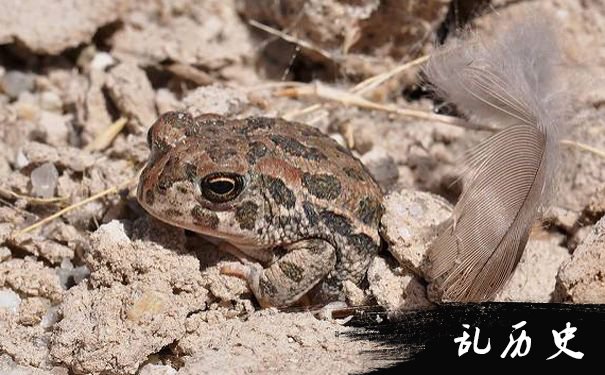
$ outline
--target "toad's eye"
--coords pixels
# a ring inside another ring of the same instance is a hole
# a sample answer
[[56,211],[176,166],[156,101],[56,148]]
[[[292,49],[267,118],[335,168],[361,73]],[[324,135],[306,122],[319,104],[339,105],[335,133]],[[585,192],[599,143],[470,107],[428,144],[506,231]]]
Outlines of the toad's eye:
[[206,176],[200,181],[200,186],[203,197],[208,200],[215,203],[223,203],[234,199],[242,192],[244,185],[244,178],[240,175],[233,173],[214,173]]

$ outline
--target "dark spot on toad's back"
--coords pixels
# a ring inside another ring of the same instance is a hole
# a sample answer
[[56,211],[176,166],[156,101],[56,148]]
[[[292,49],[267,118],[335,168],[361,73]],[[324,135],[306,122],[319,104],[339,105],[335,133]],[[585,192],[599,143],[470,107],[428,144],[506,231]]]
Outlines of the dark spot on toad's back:
[[257,160],[265,156],[266,155],[268,150],[265,144],[261,142],[253,142],[249,144],[249,149],[247,153],[247,159],[250,164],[254,164],[258,161]]
[[274,143],[286,153],[290,155],[299,157],[314,161],[326,159],[326,156],[317,149],[312,147],[308,147],[304,145],[295,139],[286,136],[278,135],[274,135],[270,137]]
[[308,221],[309,226],[315,226],[318,222],[319,218],[317,213],[314,208],[312,204],[308,202],[304,202],[303,205],[303,209],[306,217]]
[[370,197],[366,197],[359,202],[359,205],[356,211],[357,216],[364,224],[369,225],[377,225],[383,212],[383,208],[380,202]]
[[338,197],[341,191],[341,185],[338,179],[332,175],[326,174],[316,174],[304,173],[302,179],[303,186],[309,191],[309,193],[321,199],[328,200],[332,200]]
[[279,215],[276,220],[279,226],[283,228],[291,224],[292,220],[293,219],[289,216]]
[[348,218],[344,216],[335,213],[331,211],[323,211],[320,215],[322,222],[332,231],[344,236],[348,236],[351,232],[351,224]]
[[251,117],[246,119],[246,125],[242,129],[243,134],[250,134],[258,130],[267,129],[271,128],[275,123],[275,119],[271,118],[263,117]]
[[325,155],[315,147],[311,147],[307,149],[307,153],[303,156],[305,159],[317,161],[319,160],[323,160],[327,159]]
[[267,187],[272,197],[277,204],[284,206],[287,208],[293,208],[295,204],[296,200],[294,193],[288,188],[286,186],[282,180],[280,179],[269,176],[263,176],[267,184]]
[[197,205],[191,210],[191,215],[194,219],[194,223],[208,229],[217,229],[219,222],[219,217],[214,213],[205,211],[201,206]]
[[272,251],[273,253],[276,258],[280,258],[287,254],[288,253],[288,249],[287,249],[283,246],[277,246],[272,249]]
[[318,129],[311,126],[305,126],[301,127],[301,135],[305,137],[322,137],[324,134]]
[[239,224],[241,229],[252,230],[255,226],[258,208],[258,205],[250,201],[246,201],[236,208],[235,217]]
[[296,282],[300,282],[304,276],[304,270],[292,262],[282,261],[278,263],[280,268],[286,277]]
[[354,234],[349,239],[351,244],[357,249],[366,253],[374,254],[378,252],[379,245],[374,242],[368,235],[364,234]]
[[344,172],[349,178],[360,181],[365,181],[365,175],[363,170],[356,168],[349,167],[345,167],[343,170]]

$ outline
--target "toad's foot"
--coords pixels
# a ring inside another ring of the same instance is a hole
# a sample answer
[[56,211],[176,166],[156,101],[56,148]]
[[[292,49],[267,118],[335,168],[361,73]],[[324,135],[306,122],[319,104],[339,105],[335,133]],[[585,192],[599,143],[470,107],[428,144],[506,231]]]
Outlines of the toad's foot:
[[263,268],[260,264],[247,261],[241,264],[230,264],[223,267],[220,273],[239,277],[247,281],[249,287],[262,307],[267,307],[271,306],[280,307],[288,306],[297,301],[324,278],[333,268],[336,261],[336,256],[334,247],[326,241],[314,239],[296,242],[286,246],[286,254],[272,263],[267,268]]

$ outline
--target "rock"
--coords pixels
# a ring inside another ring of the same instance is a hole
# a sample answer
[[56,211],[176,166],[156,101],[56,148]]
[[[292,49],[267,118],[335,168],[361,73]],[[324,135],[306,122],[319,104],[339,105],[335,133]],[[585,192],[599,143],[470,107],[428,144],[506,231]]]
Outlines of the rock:
[[106,52],[97,52],[93,57],[90,63],[90,69],[103,71],[115,64],[115,60],[112,55]]
[[16,156],[15,155],[14,165],[16,169],[21,169],[28,165],[30,161],[25,154],[22,149],[19,149]]
[[547,238],[530,238],[520,261],[508,282],[504,286],[502,291],[495,297],[495,301],[510,302],[510,301],[523,302],[551,302],[553,293],[555,289],[556,279],[557,274],[561,265],[571,257],[568,250],[560,245],[563,240],[562,236],[542,233]]
[[55,360],[65,363],[76,373],[134,373],[147,357],[183,336],[185,332],[185,321],[188,314],[204,306],[204,299],[192,298],[191,294],[174,289],[165,283],[132,282],[127,285],[116,283],[108,287],[90,289],[84,282],[68,290],[64,303],[61,306],[62,320],[55,324],[50,353]]
[[590,198],[589,203],[585,210],[585,215],[592,217],[602,217],[605,213],[605,187],[602,187]]
[[86,278],[90,275],[90,271],[86,265],[82,266],[74,267],[72,263],[69,258],[64,258],[59,269],[57,269],[57,274],[59,275],[61,283],[65,289],[69,289],[68,288],[72,282],[76,285]]
[[206,322],[200,314],[192,315],[187,323],[187,336],[178,343],[179,352],[186,354],[184,366],[179,370],[179,374],[190,375],[205,373],[218,374],[306,374],[310,373],[327,374],[339,374],[364,373],[386,362],[363,353],[375,345],[366,341],[349,339],[344,333],[351,332],[349,328],[324,320],[318,320],[309,313],[281,313],[271,309],[252,313],[245,321],[234,319]]
[[53,163],[47,162],[34,169],[31,173],[32,195],[43,198],[49,198],[54,196],[56,191],[57,181],[59,175],[57,170]]
[[362,155],[360,159],[365,166],[367,167],[371,174],[384,191],[390,191],[397,182],[399,178],[399,171],[394,159],[385,151],[374,147],[372,150]]
[[[208,299],[207,284],[200,272],[200,264],[196,257],[181,250],[166,249],[151,241],[133,241],[129,238],[126,226],[122,223],[114,221],[100,227],[91,237],[90,251],[85,255],[85,262],[91,273],[88,279],[69,289],[61,306],[62,319],[55,326],[51,349],[52,358],[67,364],[73,372],[91,372],[134,373],[147,358],[169,344],[179,340],[185,333],[185,321],[192,312],[205,310]],[[183,244],[183,237],[174,243],[175,231],[172,235],[172,245]],[[158,230],[155,235],[162,236]]]
[[160,114],[167,112],[176,110],[181,109],[181,103],[173,92],[165,88],[161,88],[156,91],[156,105]]
[[127,116],[131,119],[127,125],[132,133],[141,133],[155,122],[157,115],[154,104],[155,102],[155,93],[145,72],[136,65],[132,63],[121,63],[109,71],[106,83],[109,93],[114,103],[119,109],[123,115]]
[[561,228],[567,232],[572,232],[580,216],[580,212],[570,210],[560,207],[550,207],[543,218],[544,221],[549,222],[560,228]]
[[0,263],[0,286],[10,287],[13,291],[18,292],[20,296],[39,297],[43,297],[50,300],[54,303],[58,303],[62,300],[64,291],[60,283],[59,278],[52,268],[47,267],[41,262],[37,262],[28,257],[24,259],[13,259]]
[[40,104],[41,108],[47,111],[55,113],[61,114],[63,107],[63,103],[60,97],[56,92],[50,91],[45,91],[40,94]]
[[[112,54],[121,61],[135,61],[141,64],[150,65],[156,64],[169,60],[189,65],[200,66],[210,69],[217,69],[240,62],[252,55],[255,48],[250,39],[249,33],[234,9],[233,0],[189,1],[185,9],[179,9],[182,5],[176,2],[155,5],[146,3],[135,3],[130,17],[124,17],[124,26],[111,37]],[[166,18],[164,14],[172,14]]]
[[65,259],[74,257],[74,249],[54,241],[45,239],[43,236],[30,236],[29,233],[13,238],[14,245],[19,247],[19,249],[43,259],[54,265],[60,264]]
[[29,92],[33,91],[35,82],[34,75],[25,73],[18,71],[10,71],[3,75],[0,79],[0,90],[10,97],[10,98],[15,99],[19,97],[21,93],[25,92]]
[[48,162],[54,164],[60,168],[68,168],[77,172],[82,172],[95,164],[96,160],[95,156],[88,152],[72,147],[65,147],[57,148],[36,142],[26,142],[20,149],[24,159],[28,161],[27,165],[32,164],[37,166]]
[[150,363],[145,365],[139,370],[138,375],[175,375],[178,371],[172,367],[167,365],[163,365],[153,364]]
[[396,311],[406,309],[425,308],[432,305],[426,296],[426,289],[418,277],[408,272],[403,271],[400,267],[396,267],[382,257],[375,257],[367,272],[367,276],[371,291],[379,305],[390,311]]
[[52,369],[48,370],[37,368],[30,366],[25,366],[17,364],[10,356],[6,354],[2,354],[0,357],[0,374],[15,375],[69,375],[68,369],[60,367],[53,367]]
[[[12,256],[11,252],[9,248],[4,246],[0,246],[0,262],[3,262],[7,260]],[[3,237],[2,231],[0,228],[0,242],[4,242]]]
[[49,308],[46,313],[42,318],[40,322],[40,326],[45,329],[51,328],[53,325],[59,321],[61,317],[59,313],[59,309],[58,306],[54,306],[50,308]]
[[[18,364],[22,366],[33,366],[39,369],[51,369],[52,365],[50,362],[48,346],[50,334],[46,329],[39,325],[27,326],[19,324],[19,316],[0,309],[0,347],[3,354],[8,354]],[[48,374],[48,371],[40,372],[33,371],[24,373],[29,374]]]
[[0,309],[5,309],[13,313],[17,312],[21,303],[21,299],[18,294],[13,291],[9,289],[0,289]]
[[568,302],[579,303],[605,303],[605,259],[605,217],[599,220],[593,227],[591,232],[578,246],[569,260],[563,264],[557,276],[557,287],[558,299]]
[[0,28],[0,44],[12,43],[18,41],[34,52],[46,54],[57,54],[68,48],[77,46],[82,43],[90,41],[98,28],[117,19],[128,1],[122,0],[100,0],[92,2],[83,2],[76,0],[58,0],[50,2],[34,0],[3,0],[0,6],[0,23],[4,27]]
[[381,233],[389,245],[389,250],[402,266],[421,276],[421,267],[425,259],[425,254],[430,243],[438,233],[438,231],[449,218],[453,207],[442,198],[436,195],[425,192],[410,190],[402,190],[387,195],[384,202],[385,212],[381,221]]
[[84,104],[86,114],[85,125],[83,131],[82,138],[85,143],[89,143],[101,134],[112,123],[112,119],[108,109],[106,96],[104,91],[107,78],[107,73],[102,70],[92,69],[89,73],[89,85],[86,92]]
[[183,105],[182,109],[190,113],[195,116],[206,113],[215,113],[223,115],[231,115],[240,113],[248,103],[248,99],[243,90],[237,88],[233,88],[218,84],[215,84],[210,86],[200,87],[188,94],[182,101]]
[[[343,71],[350,75],[366,77],[387,71],[396,64],[423,49],[430,49],[433,43],[431,35],[442,23],[449,8],[450,0],[431,0],[427,1],[407,0],[389,0],[385,1],[373,0],[343,2],[338,0],[282,0],[279,7],[271,0],[252,1],[248,0],[240,0],[236,3],[245,17],[267,25],[276,25],[290,35],[313,45],[315,49],[302,48],[299,53],[312,60],[321,61],[332,60],[340,64]],[[414,70],[408,74],[408,81],[414,80]]]
[[19,311],[19,323],[25,326],[32,326],[36,325],[41,322],[44,317],[51,306],[50,300],[42,297],[31,297],[23,300],[20,306]]

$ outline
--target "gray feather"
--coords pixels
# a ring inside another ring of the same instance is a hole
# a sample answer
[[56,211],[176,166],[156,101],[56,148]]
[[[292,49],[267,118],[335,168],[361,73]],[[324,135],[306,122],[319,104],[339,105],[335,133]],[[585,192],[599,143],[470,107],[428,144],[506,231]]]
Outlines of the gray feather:
[[454,104],[473,121],[496,123],[500,130],[467,153],[463,179],[463,191],[452,215],[452,224],[435,239],[429,248],[427,276],[430,282],[429,291],[432,298],[447,301],[482,301],[491,299],[507,281],[520,259],[528,239],[530,230],[549,194],[548,182],[552,177],[557,158],[557,148],[565,101],[556,79],[560,64],[560,54],[555,35],[547,21],[528,18],[507,27],[495,25],[493,37],[484,37],[474,34],[446,43],[428,62],[425,72],[430,82],[443,97]]

